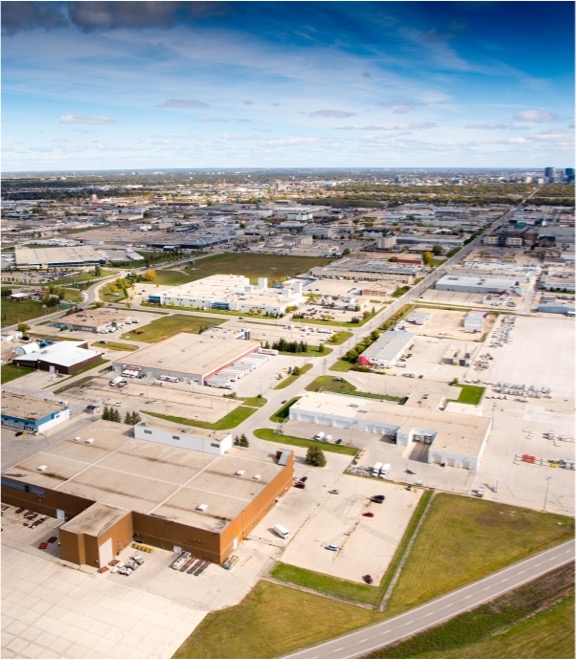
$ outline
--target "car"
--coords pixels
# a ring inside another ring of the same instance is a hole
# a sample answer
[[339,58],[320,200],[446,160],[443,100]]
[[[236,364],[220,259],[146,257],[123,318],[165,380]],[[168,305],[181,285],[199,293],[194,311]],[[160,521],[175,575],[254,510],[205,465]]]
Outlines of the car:
[[144,563],[144,559],[138,554],[134,554],[132,557],[132,561],[136,563],[137,565],[141,565]]
[[410,491],[412,490],[412,488],[411,484],[408,484],[405,489],[405,490]]
[[362,577],[363,581],[368,584],[372,584],[373,583],[373,579],[371,575],[367,574]]
[[24,513],[25,509],[24,507],[19,507],[21,508],[16,509],[15,513],[18,514]]
[[376,500],[384,501],[385,497],[384,495],[380,494],[373,496],[373,499],[378,499]]
[[52,536],[46,541],[49,543],[53,543],[57,541],[57,537],[56,536]]
[[338,495],[340,491],[336,489],[333,489],[328,492],[331,494],[333,494]]
[[287,400],[284,400],[280,403],[284,404],[287,403]]
[[306,486],[303,482],[297,481],[299,482],[294,483],[294,487],[301,489],[305,489],[306,487]]
[[334,552],[337,552],[341,549],[337,546],[332,544],[328,544],[323,548]]
[[145,374],[141,374],[141,375],[137,377],[140,379],[146,379],[147,377],[147,375]]
[[383,503],[384,499],[380,499],[376,497],[371,497],[371,502],[381,504]]
[[47,548],[47,542],[41,542],[38,547],[40,548],[38,549],[43,549],[43,550]]
[[342,443],[342,439],[338,438],[340,439],[337,439],[335,443],[336,445],[340,445]]
[[374,517],[375,514],[374,513],[369,511],[362,514],[365,517]]
[[302,483],[306,483],[308,479],[308,477],[306,476],[304,476],[299,479],[299,481]]

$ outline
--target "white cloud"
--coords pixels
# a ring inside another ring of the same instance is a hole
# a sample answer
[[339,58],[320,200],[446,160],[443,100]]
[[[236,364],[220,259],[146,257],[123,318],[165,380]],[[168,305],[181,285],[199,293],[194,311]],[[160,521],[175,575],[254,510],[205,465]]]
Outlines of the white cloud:
[[558,121],[558,117],[552,112],[534,109],[529,109],[518,113],[513,116],[513,119],[517,121],[539,123]]
[[62,124],[88,124],[97,125],[110,124],[115,123],[115,120],[110,117],[106,116],[89,116],[67,115],[61,115],[59,118],[59,122]]
[[523,130],[527,130],[527,127],[518,126],[512,123],[502,123],[487,122],[483,123],[468,124],[463,127],[465,128],[472,129],[492,130],[511,129]]
[[157,107],[166,108],[176,108],[180,109],[197,108],[209,108],[210,105],[202,101],[194,99],[168,99]]
[[340,118],[346,118],[351,117],[356,115],[356,113],[339,110],[322,109],[312,112],[311,111],[308,116],[313,117]]

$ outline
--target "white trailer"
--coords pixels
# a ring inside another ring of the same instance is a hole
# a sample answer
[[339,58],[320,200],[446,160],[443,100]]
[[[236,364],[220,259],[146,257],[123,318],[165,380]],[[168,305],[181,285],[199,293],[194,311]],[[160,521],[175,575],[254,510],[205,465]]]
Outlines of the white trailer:
[[372,470],[372,476],[375,477],[379,477],[380,472],[383,464],[381,462],[377,462],[374,466]]
[[387,475],[391,468],[391,464],[386,463],[382,465],[382,466],[379,473],[380,478],[386,479]]
[[274,530],[277,535],[284,539],[287,539],[289,535],[289,531],[282,525],[281,524],[277,524],[274,526]]

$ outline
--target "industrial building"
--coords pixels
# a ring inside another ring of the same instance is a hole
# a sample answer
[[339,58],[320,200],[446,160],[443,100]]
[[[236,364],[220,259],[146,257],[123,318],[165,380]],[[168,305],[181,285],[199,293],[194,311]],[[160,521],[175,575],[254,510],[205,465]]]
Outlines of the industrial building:
[[3,392],[2,401],[1,424],[7,427],[28,432],[34,434],[42,433],[54,427],[70,418],[70,410],[67,404],[48,399],[44,400],[33,398],[25,394]]
[[205,334],[197,335],[186,333],[180,333],[167,339],[140,349],[121,359],[112,361],[112,367],[115,372],[131,370],[162,379],[167,376],[200,384],[207,384],[208,379],[239,361],[249,358],[255,354],[258,360],[265,359],[257,353],[261,347],[259,342],[237,339],[214,338]]
[[473,470],[477,470],[491,427],[491,420],[486,417],[445,412],[440,410],[429,410],[417,407],[403,406],[389,402],[337,394],[308,392],[289,408],[289,419],[304,422],[383,435],[398,445],[407,446],[412,442],[420,442],[430,445],[428,452],[428,462]]
[[92,247],[85,245],[86,246],[42,248],[15,248],[15,264],[16,268],[24,269],[26,268],[45,269],[53,267],[74,266],[88,266],[101,265],[106,263],[106,258]]
[[413,346],[415,338],[413,333],[402,331],[385,331],[380,337],[361,353],[358,360],[360,364],[367,365],[371,365],[384,368],[393,366],[401,357],[406,352]]
[[257,310],[263,313],[276,316],[283,315],[290,306],[297,306],[303,302],[302,283],[297,280],[292,283],[291,287],[275,288],[268,288],[267,278],[259,278],[258,286],[251,285],[248,278],[240,275],[215,275],[191,282],[149,295],[148,302],[197,309],[218,309],[249,313]]
[[438,290],[466,293],[484,294],[489,293],[501,293],[505,292],[521,296],[522,292],[519,278],[499,277],[493,277],[474,275],[457,275],[447,274],[438,280],[434,288]]
[[97,309],[89,309],[79,312],[67,315],[51,322],[52,327],[71,330],[99,333],[106,333],[110,328],[116,329],[125,325],[131,318],[130,314],[121,310],[113,309],[95,308]]
[[285,465],[278,464],[272,455],[249,449],[232,448],[226,455],[216,455],[135,439],[125,426],[101,420],[84,429],[82,437],[70,438],[43,450],[2,472],[2,501],[56,517],[65,522],[59,529],[61,559],[100,568],[105,566],[132,540],[175,552],[188,551],[197,557],[217,563],[224,562],[293,483],[293,454],[289,451]]
[[133,435],[137,439],[184,449],[218,455],[222,455],[228,452],[233,446],[232,434],[200,428],[180,425],[156,417],[152,423],[144,421],[133,427]]
[[83,341],[78,342],[62,341],[43,347],[36,343],[24,345],[15,350],[21,354],[13,358],[13,363],[20,366],[24,366],[36,369],[64,374],[74,374],[81,370],[98,364],[102,357],[102,352],[88,349],[88,343]]

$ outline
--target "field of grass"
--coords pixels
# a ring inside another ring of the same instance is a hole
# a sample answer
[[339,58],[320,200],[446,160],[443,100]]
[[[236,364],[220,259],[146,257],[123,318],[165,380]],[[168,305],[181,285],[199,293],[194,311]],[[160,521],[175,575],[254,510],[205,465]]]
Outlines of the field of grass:
[[251,254],[225,253],[196,259],[194,265],[183,268],[184,274],[176,271],[166,271],[167,275],[161,275],[164,271],[156,271],[158,275],[157,283],[164,284],[182,283],[199,279],[216,274],[225,274],[242,275],[248,277],[252,283],[257,283],[258,277],[267,277],[270,287],[275,281],[280,282],[289,278],[305,272],[314,267],[326,265],[332,261],[328,258],[302,257],[265,254]]
[[397,298],[401,297],[403,295],[411,289],[411,287],[407,285],[400,287],[394,291],[391,295],[392,297]]
[[328,452],[354,456],[358,453],[359,449],[352,447],[348,447],[344,445],[340,445],[295,437],[277,433],[273,429],[254,429],[254,435],[260,439],[293,446],[297,446],[307,448],[312,447],[316,447]]
[[155,270],[156,276],[154,283],[164,286],[177,286],[193,280],[191,274],[176,270]]
[[7,364],[2,366],[1,371],[1,383],[3,384],[11,381],[26,375],[35,371],[35,369],[31,367],[27,367],[11,364]]
[[352,364],[346,360],[340,359],[331,366],[330,369],[331,371],[335,371],[343,373],[350,371]]
[[346,341],[353,336],[351,332],[342,330],[338,331],[332,335],[331,339],[326,342],[334,346],[341,345]]
[[[574,520],[568,517],[534,511],[488,501],[477,500],[455,495],[439,493],[435,498],[428,515],[414,544],[387,606],[387,614],[393,615],[409,609],[522,559],[531,554],[574,537]],[[433,566],[437,566],[437,580],[424,578],[433,573]]]
[[188,332],[193,334],[197,334],[203,329],[220,325],[223,321],[210,318],[199,317],[192,315],[172,314],[153,321],[142,328],[143,333],[138,335],[128,332],[121,335],[121,339],[135,339],[150,343],[154,343],[175,335],[182,332]]
[[290,407],[301,397],[294,397],[285,404],[277,411],[273,415],[269,416],[271,421],[277,423],[283,423],[288,420]]
[[234,428],[250,417],[256,410],[255,406],[240,405],[216,422],[212,423],[195,420],[183,417],[173,416],[144,410],[143,412],[152,416],[182,425],[214,430],[225,430]]
[[91,344],[94,348],[101,349],[106,348],[108,349],[122,351],[131,351],[138,350],[139,346],[132,344],[113,341],[105,340],[101,340]]
[[376,311],[370,314],[364,319],[361,314],[357,312],[353,312],[352,316],[361,319],[357,322],[343,321],[323,320],[311,318],[292,317],[292,321],[298,324],[304,324],[309,323],[323,326],[346,327],[362,327],[384,309],[384,306],[374,310]]
[[379,615],[365,609],[329,600],[321,596],[313,595],[262,580],[239,605],[217,612],[210,613],[175,653],[173,658],[275,658],[333,636],[342,634],[377,621]]
[[299,352],[279,351],[279,355],[305,357],[315,358],[320,357],[324,357],[330,354],[332,349],[324,346],[322,351],[319,350],[318,346],[307,345],[307,351],[303,352]]
[[448,622],[400,643],[376,651],[366,657],[373,658],[574,658],[575,609],[573,592],[574,586],[574,570],[570,567],[563,567],[468,613],[463,614]]
[[356,387],[350,383],[343,379],[336,381],[334,376],[320,376],[304,388],[308,391],[312,391],[316,392],[321,390],[344,394],[350,394],[356,391]]
[[485,391],[485,387],[478,386],[472,385],[462,384],[458,386],[462,388],[457,399],[453,400],[463,404],[478,405],[482,398]]
[[2,298],[1,305],[1,319],[3,327],[27,321],[34,318],[43,316],[44,312],[41,303],[36,301],[15,301]]

